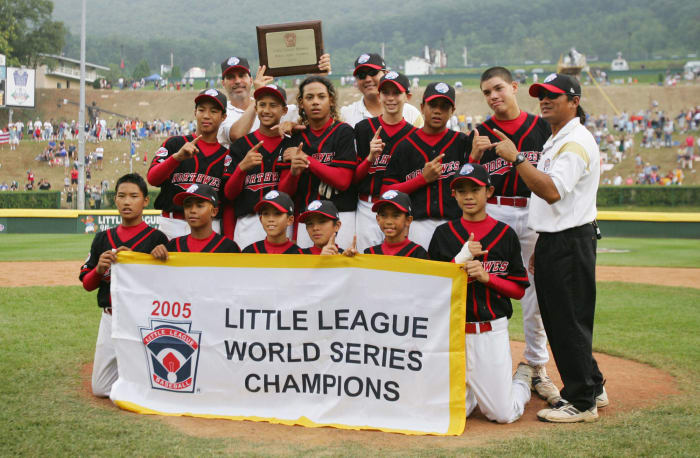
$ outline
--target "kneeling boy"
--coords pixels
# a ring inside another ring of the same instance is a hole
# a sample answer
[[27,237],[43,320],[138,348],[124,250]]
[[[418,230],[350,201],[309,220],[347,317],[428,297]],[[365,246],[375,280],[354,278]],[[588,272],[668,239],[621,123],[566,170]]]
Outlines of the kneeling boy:
[[290,241],[287,235],[287,229],[292,226],[294,219],[294,207],[293,202],[290,196],[283,192],[274,190],[268,192],[261,201],[255,205],[254,210],[258,215],[260,221],[266,234],[266,239],[254,243],[246,247],[242,253],[292,254],[304,254],[302,250],[297,245]]
[[372,211],[376,213],[376,219],[380,229],[384,235],[384,240],[382,244],[364,249],[364,254],[376,254],[409,257],[428,259],[428,255],[423,247],[411,241],[407,237],[412,218],[411,200],[408,195],[400,191],[390,190],[382,194],[372,207]]

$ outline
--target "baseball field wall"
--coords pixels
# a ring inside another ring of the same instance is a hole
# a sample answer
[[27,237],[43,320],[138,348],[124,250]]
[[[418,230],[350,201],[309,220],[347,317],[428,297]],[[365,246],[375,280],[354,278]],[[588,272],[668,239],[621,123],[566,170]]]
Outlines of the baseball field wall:
[[[116,210],[94,210],[80,211],[76,210],[0,209],[0,234],[9,233],[93,233],[118,225],[121,220]],[[700,213],[645,212],[601,211],[598,214],[598,222],[604,237],[686,238],[700,239]],[[144,220],[151,226],[158,227],[160,211],[154,210],[144,210]]]

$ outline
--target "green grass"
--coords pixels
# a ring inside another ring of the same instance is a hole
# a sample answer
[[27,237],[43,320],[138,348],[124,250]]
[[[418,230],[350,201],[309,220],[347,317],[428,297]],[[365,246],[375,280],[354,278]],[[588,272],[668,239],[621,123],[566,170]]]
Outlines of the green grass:
[[630,250],[626,253],[599,253],[597,259],[597,265],[624,266],[686,267],[700,268],[700,240],[692,239],[663,239],[629,238],[604,237],[598,243],[598,250],[605,248],[609,249]]
[[[0,384],[3,388],[3,407],[0,411],[0,445],[3,455],[59,456],[92,455],[178,456],[239,454],[260,456],[279,450],[280,445],[266,436],[255,442],[232,438],[196,438],[174,430],[155,417],[131,414],[92,401],[81,386],[80,368],[92,360],[99,316],[94,293],[86,293],[79,287],[43,287],[39,288],[0,288],[0,344],[3,350],[0,355]],[[694,455],[700,446],[697,431],[699,426],[700,391],[693,382],[700,376],[700,309],[696,306],[700,299],[700,290],[607,283],[599,285],[594,345],[597,350],[644,362],[662,368],[677,377],[683,394],[669,404],[606,418],[595,424],[569,427],[545,427],[529,437],[491,441],[478,448],[441,449],[432,440],[433,448],[381,450],[383,454],[443,455],[447,456],[488,455],[588,456],[592,454],[609,456],[662,455]],[[334,446],[292,445],[284,450],[293,456],[324,455],[376,455],[372,442],[353,442]],[[522,323],[518,305],[510,326],[513,338],[522,339]]]
[[89,252],[93,236],[84,234],[1,234],[0,239],[0,261],[46,261],[69,260],[81,260],[86,258]]

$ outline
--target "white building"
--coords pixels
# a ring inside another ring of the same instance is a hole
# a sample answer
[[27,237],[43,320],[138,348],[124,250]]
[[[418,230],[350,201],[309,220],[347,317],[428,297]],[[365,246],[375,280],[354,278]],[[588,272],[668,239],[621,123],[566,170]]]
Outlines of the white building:
[[183,76],[183,78],[189,79],[190,78],[205,78],[206,74],[206,73],[205,69],[198,67],[191,67]]
[[[38,54],[43,57],[48,58],[52,61],[50,66],[46,64],[39,65],[36,70],[36,88],[71,88],[72,83],[74,88],[79,87],[80,81],[80,60],[68,58],[63,56],[46,54]],[[91,85],[96,79],[110,70],[109,67],[102,66],[86,62],[85,67],[85,76],[86,84]]]
[[433,69],[432,65],[429,60],[420,57],[414,56],[404,62],[404,70],[406,75],[426,75],[432,73]]

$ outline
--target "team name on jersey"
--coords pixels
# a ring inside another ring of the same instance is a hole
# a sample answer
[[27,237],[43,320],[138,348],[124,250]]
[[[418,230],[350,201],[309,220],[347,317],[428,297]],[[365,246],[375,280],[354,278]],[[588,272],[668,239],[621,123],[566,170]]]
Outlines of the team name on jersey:
[[277,185],[279,181],[279,173],[274,171],[269,172],[262,172],[254,174],[246,175],[244,183],[245,187],[250,190],[257,191],[266,187],[269,187]]
[[332,162],[335,155],[335,152],[325,153],[327,152],[317,152],[312,155],[312,157],[313,157],[317,160],[322,163],[328,163]]
[[[460,161],[450,161],[452,162],[442,163],[442,167],[441,174],[439,179],[447,178],[455,174],[460,168]],[[406,176],[405,181],[412,179],[422,174],[422,168],[413,171]]]
[[[511,163],[499,157],[495,159],[484,164],[483,164],[487,171],[491,175],[503,175],[507,173],[511,168]],[[526,156],[526,158],[529,162],[536,166],[540,156],[542,152],[532,151],[525,151],[521,152]]]
[[482,263],[484,270],[489,273],[495,273],[497,274],[502,273],[506,273],[509,265],[509,261],[500,261],[497,260],[493,261],[486,261]]
[[386,166],[387,166],[391,158],[391,154],[381,154],[376,158],[374,163],[371,166],[371,171],[373,172],[386,170]]
[[186,183],[197,183],[206,184],[212,187],[217,190],[219,190],[221,183],[221,179],[217,177],[213,177],[202,173],[189,173],[179,172],[172,175],[171,181],[173,184]]

